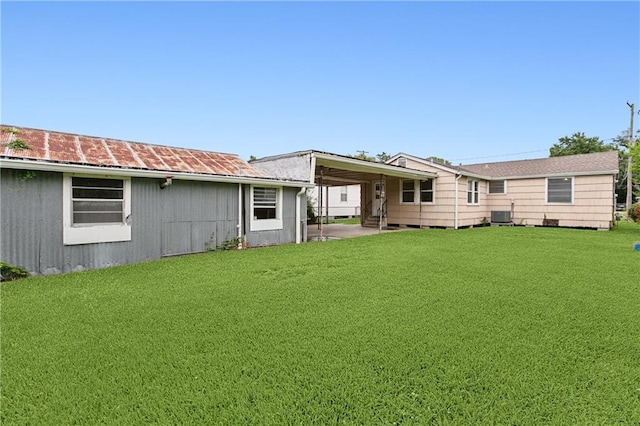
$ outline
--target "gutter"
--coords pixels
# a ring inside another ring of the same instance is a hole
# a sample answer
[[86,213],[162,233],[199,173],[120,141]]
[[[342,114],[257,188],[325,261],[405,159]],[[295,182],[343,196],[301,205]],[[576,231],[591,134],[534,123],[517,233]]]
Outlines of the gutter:
[[238,216],[237,234],[238,242],[238,250],[243,248],[242,230],[243,214],[243,186],[241,182],[238,186],[238,209],[239,207]]
[[459,190],[459,180],[462,176],[462,174],[457,174],[455,180],[455,186],[454,207],[454,229],[458,229],[459,204],[459,196],[458,198]]
[[306,193],[306,187],[301,187],[300,191],[296,195],[296,212],[295,216],[296,220],[296,226],[295,230],[296,234],[296,238],[295,243],[300,245],[301,241],[301,216],[300,212],[301,206],[301,196]]
[[306,188],[314,186],[310,183],[298,181],[287,181],[266,177],[252,177],[187,173],[183,172],[152,170],[146,170],[93,166],[63,163],[49,163],[30,160],[0,158],[0,168],[16,169],[59,172],[63,173],[96,174],[116,176],[147,178],[158,178],[163,179],[170,175],[173,179],[183,180],[217,182],[222,183],[266,185],[276,185],[286,187],[299,187],[303,184]]

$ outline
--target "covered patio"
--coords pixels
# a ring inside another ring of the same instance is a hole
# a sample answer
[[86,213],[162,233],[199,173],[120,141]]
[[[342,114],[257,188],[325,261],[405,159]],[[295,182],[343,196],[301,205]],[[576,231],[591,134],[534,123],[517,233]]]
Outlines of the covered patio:
[[318,227],[318,238],[326,236],[324,229],[328,226],[320,220],[328,209],[326,188],[334,186],[360,185],[360,208],[361,228],[374,228],[374,231],[381,232],[386,228],[386,210],[387,206],[386,189],[388,178],[419,180],[433,179],[438,177],[436,173],[429,172],[393,165],[363,160],[351,157],[318,151],[309,150],[276,156],[263,158],[250,162],[255,167],[276,176],[281,179],[292,179],[308,181],[319,187],[319,197],[318,201],[320,215],[319,219],[320,225],[309,225],[307,233],[311,237],[312,227]]

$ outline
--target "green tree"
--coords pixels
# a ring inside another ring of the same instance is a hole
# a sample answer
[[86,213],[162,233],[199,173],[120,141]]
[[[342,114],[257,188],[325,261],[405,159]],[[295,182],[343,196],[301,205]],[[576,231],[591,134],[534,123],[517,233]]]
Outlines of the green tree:
[[559,142],[553,145],[550,149],[550,157],[554,157],[579,154],[583,154],[597,152],[602,152],[616,149],[615,144],[606,144],[597,137],[587,137],[583,132],[573,133],[573,136],[559,138]]
[[446,165],[449,166],[453,164],[449,161],[439,157],[433,156],[429,157],[428,156],[427,160],[443,165]]
[[631,153],[632,157],[632,177],[634,188],[633,192],[636,196],[640,196],[640,130],[636,131],[636,136],[630,146],[628,134],[629,133],[627,129],[614,139],[612,145],[616,146],[619,152],[619,165],[618,182],[616,183],[617,203],[626,203],[627,174],[628,162],[628,158]]
[[391,155],[390,155],[383,151],[383,152],[380,153],[376,155],[376,158],[378,162],[385,162],[391,158]]
[[384,151],[376,155],[375,157],[367,155],[369,153],[366,151],[358,151],[358,153],[354,155],[348,155],[349,157],[373,162],[384,162],[391,158],[391,156],[385,152]]

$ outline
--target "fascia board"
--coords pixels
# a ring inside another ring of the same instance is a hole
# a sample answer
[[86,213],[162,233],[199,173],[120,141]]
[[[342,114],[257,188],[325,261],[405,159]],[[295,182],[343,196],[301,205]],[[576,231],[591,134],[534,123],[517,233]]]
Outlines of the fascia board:
[[195,174],[179,172],[131,169],[108,167],[101,167],[82,165],[54,163],[30,160],[12,159],[0,158],[0,168],[47,171],[67,173],[94,173],[118,176],[148,178],[165,178],[170,176],[174,179],[182,180],[203,181],[226,183],[231,183],[254,184],[261,185],[268,184],[289,187],[304,187],[311,188],[314,186],[312,183],[300,181],[286,181],[267,177],[261,178],[200,174]]
[[435,178],[439,175],[435,173],[417,170],[413,169],[403,168],[382,163],[373,163],[362,160],[343,157],[337,157],[329,154],[319,153],[312,154],[316,159],[316,164],[329,167],[342,168],[350,171],[366,173],[382,174],[395,177],[403,177],[416,179],[427,178]]

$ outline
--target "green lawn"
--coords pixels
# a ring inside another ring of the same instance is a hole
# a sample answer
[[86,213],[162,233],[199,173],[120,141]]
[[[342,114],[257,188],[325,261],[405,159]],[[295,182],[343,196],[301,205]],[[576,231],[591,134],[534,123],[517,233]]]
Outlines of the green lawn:
[[123,267],[5,283],[1,289],[1,424],[250,424],[492,424],[529,425],[552,424],[640,424],[640,251],[633,251],[633,241],[640,241],[640,225],[627,224],[611,232],[541,228],[491,227],[462,230],[416,230],[344,240],[232,252],[215,252]]
[[361,218],[359,217],[353,217],[353,218],[333,219],[329,220],[329,223],[334,224],[339,224],[356,225],[360,225],[361,223]]

